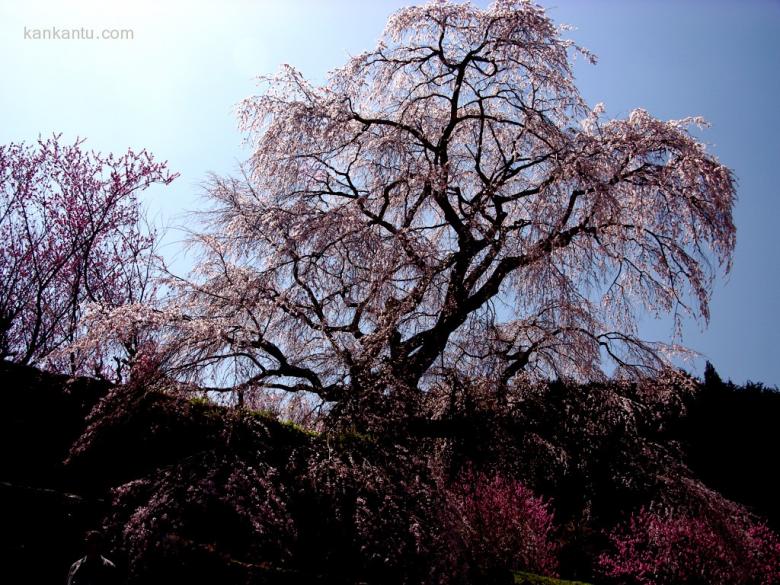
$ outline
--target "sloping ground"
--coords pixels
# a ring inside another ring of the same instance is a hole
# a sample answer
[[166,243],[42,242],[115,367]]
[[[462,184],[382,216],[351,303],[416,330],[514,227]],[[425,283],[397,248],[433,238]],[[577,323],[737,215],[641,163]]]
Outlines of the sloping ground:
[[[62,582],[70,564],[82,555],[81,537],[88,528],[106,527],[121,571],[130,572],[123,559],[143,558],[146,565],[134,568],[152,579],[140,582],[237,583],[344,583],[356,579],[352,568],[365,552],[363,535],[372,535],[379,544],[385,536],[401,549],[410,545],[395,539],[409,524],[408,512],[419,518],[420,512],[399,510],[381,517],[382,525],[366,526],[358,535],[338,518],[354,512],[355,495],[374,501],[405,481],[405,471],[385,464],[391,470],[382,483],[389,491],[378,494],[367,491],[360,469],[361,450],[367,448],[364,437],[347,433],[334,437],[326,459],[312,446],[322,439],[256,413],[226,410],[201,400],[188,400],[141,388],[113,388],[94,380],[75,380],[9,364],[0,364],[0,382],[4,407],[0,412],[3,451],[0,463],[0,515],[3,521],[0,562],[7,574],[20,574],[33,583]],[[251,497],[256,485],[262,492],[268,469],[283,476],[278,483],[291,489],[286,501],[259,503],[271,515],[288,511],[295,524],[291,553],[263,548],[286,537],[283,530],[276,538],[272,521],[253,534],[253,524],[267,518],[246,518],[236,493]],[[385,566],[384,554],[360,569],[364,575],[373,574],[379,583],[401,582],[397,567]],[[146,542],[122,536],[123,529],[136,522],[153,529]],[[251,560],[269,558],[283,559],[289,555],[309,562],[274,565]],[[321,466],[321,471],[302,477],[284,476],[291,467],[296,472]],[[340,482],[335,492],[319,491],[317,481]],[[345,453],[358,472],[332,461]],[[251,486],[231,487],[231,482],[248,475]],[[174,525],[159,521],[169,516]],[[369,472],[376,474],[373,458]]]
[[[280,464],[287,461],[289,450],[306,438],[305,434],[289,425],[247,413],[230,425],[230,413],[205,401],[179,399],[153,390],[113,388],[102,382],[85,378],[75,379],[7,363],[0,363],[0,446],[0,564],[5,575],[23,575],[29,583],[63,583],[70,564],[83,555],[82,536],[88,529],[106,528],[106,521],[116,509],[112,507],[113,489],[125,483],[165,473],[169,467],[194,461],[196,471],[201,454],[209,461],[215,450],[258,451]],[[218,562],[235,564],[237,572],[256,575],[260,582],[290,582],[289,576],[264,566],[244,566],[215,555]],[[123,554],[114,559],[124,573]],[[213,524],[215,530],[234,528]],[[222,513],[216,506],[212,512],[218,516]],[[206,535],[203,545],[211,546]]]
[[590,585],[586,583],[578,581],[570,581],[541,576],[523,572],[515,572],[515,584],[520,585]]
[[[81,555],[80,537],[86,529],[105,525],[118,559],[136,559],[136,583],[343,583],[350,581],[398,583],[409,559],[425,568],[429,553],[414,552],[417,543],[407,537],[410,518],[424,526],[438,501],[419,507],[426,485],[407,485],[415,470],[385,459],[362,434],[345,432],[319,437],[256,413],[222,408],[202,400],[189,400],[148,388],[112,388],[101,382],[42,373],[34,369],[0,363],[0,520],[0,564],[10,575],[18,571],[32,583],[62,582],[68,565]],[[591,488],[590,501],[604,509],[602,515],[632,509],[620,501],[642,491],[632,484],[626,496],[611,486],[615,468],[634,482],[654,466],[637,467],[633,437],[621,427],[593,438],[578,425],[562,428],[568,405],[588,400],[600,408],[604,405],[581,388],[552,387],[534,404],[527,404],[506,430],[509,440],[495,441],[496,419],[486,412],[483,429],[455,435],[466,461],[489,461],[490,454],[478,452],[497,444],[517,464],[518,477],[556,478],[557,469],[525,469],[522,465],[550,462],[544,451],[535,456],[534,445],[563,445],[575,460],[593,467],[576,470],[583,477],[564,475],[542,493],[566,512],[566,501],[576,513],[578,499]],[[774,483],[760,464],[778,448],[777,433],[764,427],[779,413],[780,395],[760,388],[750,392],[710,380],[691,408],[691,415],[676,427],[654,432],[650,446],[687,443],[691,461],[716,488],[726,478],[735,499],[751,504],[754,512],[771,517],[773,499],[765,497]],[[589,558],[596,549],[576,518],[563,529],[570,549]],[[729,453],[719,469],[706,447],[718,435],[734,438],[737,448],[721,437],[720,443]],[[576,583],[518,572],[515,583],[559,585]],[[386,542],[404,551],[391,569],[385,557]],[[771,484],[757,491],[750,485],[759,475]],[[590,579],[591,572],[566,570],[565,574]],[[545,442],[524,441],[527,433],[537,433]],[[362,516],[365,520],[357,526],[343,520]],[[763,420],[761,429],[749,428],[752,420]],[[591,413],[593,408],[580,407],[576,412]],[[367,507],[356,511],[358,500]]]

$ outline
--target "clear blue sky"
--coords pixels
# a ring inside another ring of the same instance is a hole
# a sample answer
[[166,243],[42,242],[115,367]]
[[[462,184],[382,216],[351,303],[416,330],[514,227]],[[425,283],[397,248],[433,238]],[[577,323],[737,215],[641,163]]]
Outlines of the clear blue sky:
[[[104,151],[146,147],[183,175],[170,188],[150,190],[144,197],[153,213],[174,224],[180,212],[198,206],[199,186],[207,171],[230,172],[244,155],[233,112],[234,104],[254,91],[253,76],[275,71],[281,63],[291,63],[316,82],[348,56],[374,45],[390,12],[411,1],[307,0],[158,1],[114,2],[107,0],[0,0],[0,55],[4,56],[0,96],[0,143],[35,139],[38,135],[61,131],[66,138],[87,137],[89,147]],[[685,327],[683,342],[707,356],[725,378],[780,384],[780,244],[780,199],[776,182],[780,165],[780,43],[780,1],[605,1],[557,0],[543,3],[554,20],[578,27],[570,36],[600,56],[596,67],[579,62],[575,70],[584,96],[592,104],[603,100],[610,116],[621,116],[638,106],[663,119],[703,114],[713,125],[702,137],[739,178],[739,200],[735,212],[739,235],[734,267],[729,277],[719,279],[712,302],[712,321],[704,331],[694,322]],[[25,40],[25,28],[63,28],[133,29],[133,40]],[[669,339],[669,323],[649,321],[643,327],[646,337]]]

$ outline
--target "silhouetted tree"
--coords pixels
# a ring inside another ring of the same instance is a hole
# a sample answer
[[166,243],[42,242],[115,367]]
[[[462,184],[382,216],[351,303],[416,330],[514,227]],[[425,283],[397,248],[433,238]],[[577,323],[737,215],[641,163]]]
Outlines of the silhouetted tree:
[[[657,371],[668,364],[667,347],[640,339],[635,328],[639,310],[707,317],[713,261],[728,267],[736,236],[731,214],[735,194],[732,174],[685,129],[702,119],[662,121],[636,109],[626,119],[604,120],[602,105],[588,110],[574,83],[569,58],[576,46],[564,38],[539,6],[515,0],[499,0],[486,9],[445,1],[400,10],[391,17],[379,46],[351,59],[321,86],[312,85],[291,67],[265,80],[265,92],[242,103],[239,117],[255,148],[243,179],[213,177],[207,192],[213,204],[205,232],[195,238],[204,254],[192,282],[182,284],[162,315],[139,306],[136,319],[157,322],[169,344],[175,369],[206,383],[222,378],[227,390],[262,389],[312,393],[329,402],[361,397],[407,404],[450,373],[489,378],[503,388],[519,375],[600,378],[609,361],[625,376]],[[118,324],[133,317],[124,312],[108,318]]]

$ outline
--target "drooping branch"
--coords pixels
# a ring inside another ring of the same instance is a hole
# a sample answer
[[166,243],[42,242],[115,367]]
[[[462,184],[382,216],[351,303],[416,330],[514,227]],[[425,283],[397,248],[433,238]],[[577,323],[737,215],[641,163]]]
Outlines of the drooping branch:
[[203,261],[193,280],[180,286],[171,312],[174,332],[173,348],[182,358],[247,352],[248,356],[234,358],[243,377],[232,381],[276,388],[300,383],[318,393],[337,387],[343,398],[360,391],[363,383],[422,390],[449,369],[464,377],[494,375],[500,385],[518,375],[595,377],[615,367],[620,374],[636,375],[668,363],[660,345],[642,341],[635,331],[641,310],[707,317],[714,258],[728,269],[734,243],[732,175],[686,129],[699,119],[663,122],[638,109],[625,120],[604,120],[603,108],[587,109],[574,84],[569,57],[577,47],[562,37],[542,9],[525,2],[500,0],[487,9],[445,1],[404,9],[392,16],[378,48],[352,58],[320,87],[309,84],[291,67],[265,80],[264,92],[243,102],[239,118],[255,149],[242,179],[215,178],[207,191],[214,205],[201,238]]

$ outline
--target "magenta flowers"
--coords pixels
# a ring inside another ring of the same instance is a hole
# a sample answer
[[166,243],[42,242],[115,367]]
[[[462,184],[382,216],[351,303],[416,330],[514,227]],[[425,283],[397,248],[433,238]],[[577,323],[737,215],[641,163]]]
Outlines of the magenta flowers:
[[[83,140],[63,145],[58,135],[33,145],[13,144],[0,147],[0,324],[0,357],[27,364],[47,363],[51,367],[72,372],[85,371],[99,373],[109,366],[96,351],[84,356],[76,350],[55,357],[54,352],[77,339],[80,333],[80,319],[86,303],[94,302],[113,307],[140,300],[150,286],[149,262],[155,235],[141,228],[142,213],[136,194],[154,183],[168,184],[176,177],[167,170],[165,163],[157,163],[147,151],[129,151],[121,156],[103,155],[85,149]],[[127,350],[132,351],[132,339],[127,339]]]

